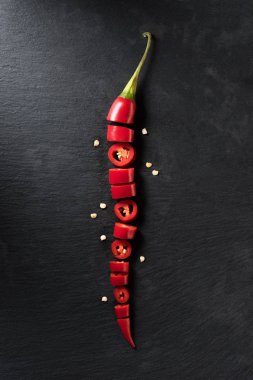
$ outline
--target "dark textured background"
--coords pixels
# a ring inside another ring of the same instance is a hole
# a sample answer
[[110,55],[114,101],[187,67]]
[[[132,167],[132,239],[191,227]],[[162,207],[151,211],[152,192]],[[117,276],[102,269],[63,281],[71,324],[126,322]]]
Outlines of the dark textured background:
[[[0,380],[6,380],[163,379],[213,379],[253,380],[253,274],[253,184],[252,163],[253,5],[251,0],[193,1],[60,1],[0,0],[1,71],[0,106],[1,127],[0,132],[0,234]],[[112,239],[113,214],[106,174],[108,170],[105,115],[111,103],[123,88],[138,61],[146,42],[140,34],[147,30],[154,34],[155,42],[142,76],[138,94],[138,114],[137,129],[139,203],[142,211],[138,222],[140,230],[132,263],[132,298],[134,334],[138,350],[134,351],[122,339],[114,319],[112,291],[108,275],[108,262],[111,257],[109,244]],[[150,160],[161,173],[155,178],[143,164]],[[93,149],[93,139],[99,137],[102,146]],[[150,135],[143,137],[139,132],[145,125]],[[98,237],[104,232],[109,239],[102,244]],[[90,220],[89,213],[98,211],[98,219]],[[107,210],[99,210],[101,200],[108,204]],[[110,297],[107,304],[99,302],[102,295]],[[147,259],[141,265],[138,258],[142,253]]]

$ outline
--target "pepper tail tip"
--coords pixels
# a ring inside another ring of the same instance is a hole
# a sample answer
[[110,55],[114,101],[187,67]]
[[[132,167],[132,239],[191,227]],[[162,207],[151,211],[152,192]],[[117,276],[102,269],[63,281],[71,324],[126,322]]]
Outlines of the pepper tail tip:
[[143,37],[147,38],[151,38],[152,36],[153,35],[149,32],[146,32],[142,33]]

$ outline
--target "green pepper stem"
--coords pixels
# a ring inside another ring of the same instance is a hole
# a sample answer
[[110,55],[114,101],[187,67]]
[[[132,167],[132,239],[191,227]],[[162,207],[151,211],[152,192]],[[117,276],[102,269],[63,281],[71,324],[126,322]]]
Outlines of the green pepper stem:
[[152,37],[150,32],[144,32],[143,35],[146,38],[148,38],[146,48],[142,57],[134,73],[129,81],[120,95],[122,97],[128,99],[134,100],[135,98],[136,91],[138,79],[139,74],[144,63],[151,45],[151,39]]

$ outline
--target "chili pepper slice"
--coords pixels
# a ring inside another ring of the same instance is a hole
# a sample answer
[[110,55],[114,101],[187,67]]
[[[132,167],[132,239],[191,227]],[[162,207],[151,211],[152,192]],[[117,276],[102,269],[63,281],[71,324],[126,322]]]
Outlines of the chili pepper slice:
[[116,166],[121,167],[125,167],[131,165],[135,159],[135,154],[136,156],[135,150],[132,145],[131,145],[127,143],[116,143],[118,144],[113,144],[108,151],[108,157],[111,162]]
[[134,239],[137,229],[137,227],[136,226],[128,225],[121,223],[115,223],[114,230],[114,237],[121,239]]
[[109,184],[114,185],[124,184],[133,182],[134,180],[134,168],[111,168],[113,169],[109,169]]
[[118,287],[114,289],[114,296],[116,301],[121,304],[127,303],[130,297],[130,295],[128,289],[126,287],[122,286],[123,287]]
[[148,32],[144,32],[143,36],[148,38],[147,45],[144,53],[134,73],[127,84],[122,92],[114,101],[111,107],[107,116],[107,120],[120,123],[129,124],[134,123],[134,118],[136,109],[135,96],[139,74],[147,56],[151,43],[151,34]]
[[136,217],[138,212],[138,208],[136,202],[132,200],[128,199],[127,200],[121,201],[117,203],[116,204],[114,207],[114,212],[117,217],[122,221],[124,222],[128,222],[133,221]]
[[130,320],[130,318],[121,318],[116,320],[119,326],[124,337],[129,344],[134,348],[136,347],[131,335]]
[[122,260],[126,259],[131,255],[132,251],[132,246],[130,242],[126,240],[115,240],[112,244],[111,246],[112,252],[115,257],[116,258]]
[[115,314],[117,318],[122,318],[129,317],[130,313],[130,308],[129,304],[120,304],[115,306],[114,305]]
[[130,142],[130,143],[134,141],[134,130],[126,127],[115,125],[108,125],[107,130],[107,141],[122,142]]
[[128,273],[129,271],[129,262],[119,261],[110,261],[109,265],[110,269],[111,272],[115,272]]
[[110,276],[110,281],[112,286],[120,286],[127,285],[128,283],[128,274],[118,273],[111,273]]
[[132,124],[134,123],[134,119],[136,108],[136,103],[134,99],[128,99],[121,96],[118,96],[114,101],[110,108],[109,112],[107,116],[107,120],[110,121],[117,122],[125,124]]
[[112,199],[120,199],[125,198],[132,197],[136,196],[136,184],[134,183],[130,183],[132,184],[113,185],[111,185],[111,193]]

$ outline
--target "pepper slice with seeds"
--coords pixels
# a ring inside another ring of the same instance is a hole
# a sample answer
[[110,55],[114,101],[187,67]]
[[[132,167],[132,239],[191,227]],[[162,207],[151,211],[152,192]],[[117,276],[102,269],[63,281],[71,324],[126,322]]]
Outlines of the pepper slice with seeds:
[[123,286],[119,287],[116,287],[114,290],[114,296],[116,301],[121,304],[127,303],[130,297],[130,296],[129,292],[127,288]]
[[130,242],[126,240],[115,240],[112,244],[111,246],[112,252],[115,258],[117,259],[124,260],[128,258],[131,255],[132,251],[132,246]]
[[131,145],[127,143],[126,144],[122,143],[117,143],[119,144],[113,144],[108,151],[108,157],[109,159],[112,163],[113,164],[118,167],[124,167],[128,166],[134,162],[135,158],[135,154],[136,156],[135,150],[132,145]]
[[138,212],[138,208],[136,202],[132,200],[128,199],[127,200],[121,201],[117,203],[114,207],[114,212],[117,217],[122,221],[124,222],[128,222],[133,221],[136,217]]

